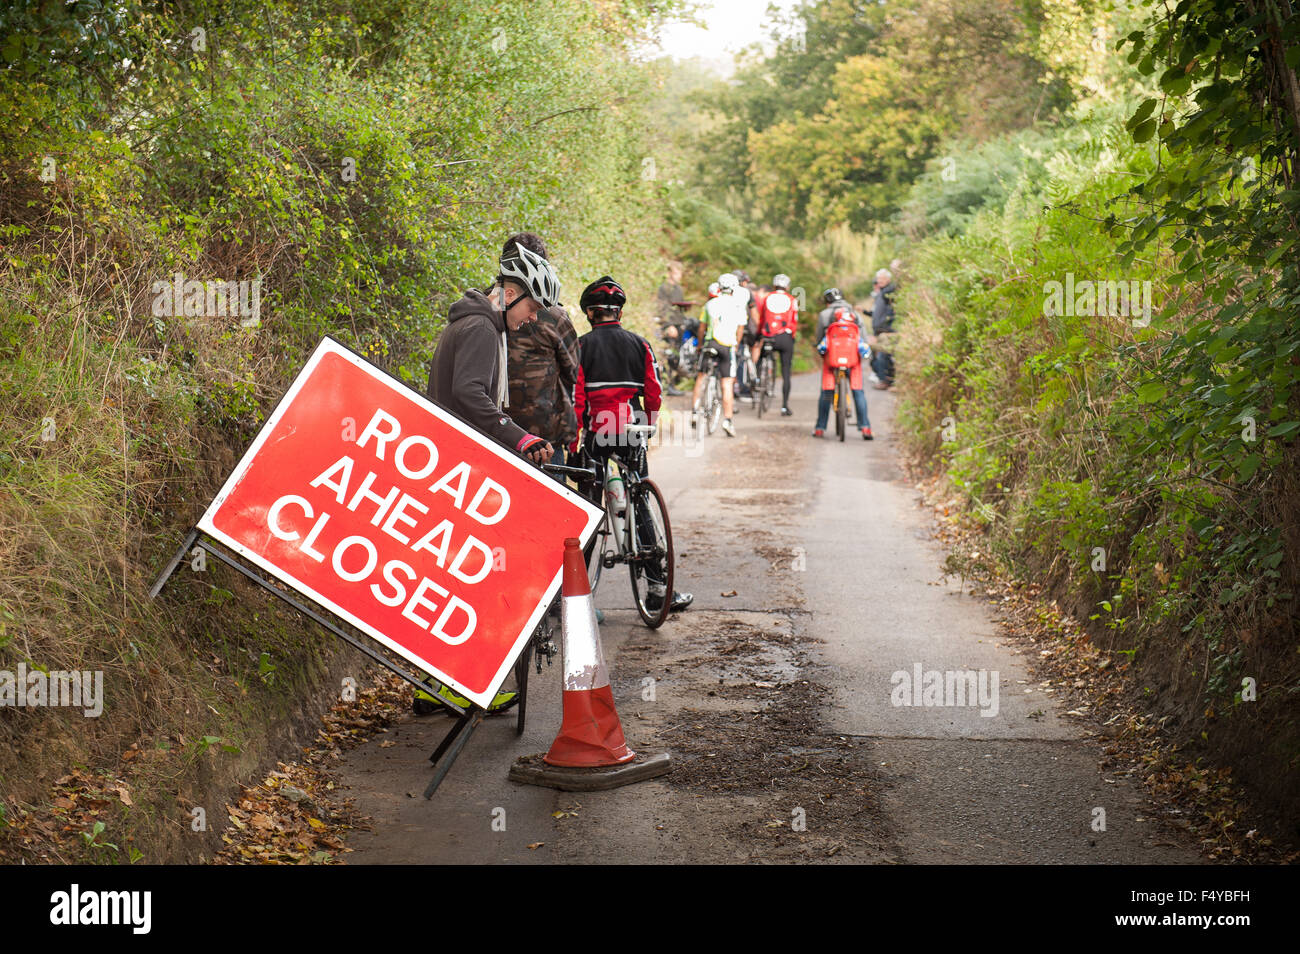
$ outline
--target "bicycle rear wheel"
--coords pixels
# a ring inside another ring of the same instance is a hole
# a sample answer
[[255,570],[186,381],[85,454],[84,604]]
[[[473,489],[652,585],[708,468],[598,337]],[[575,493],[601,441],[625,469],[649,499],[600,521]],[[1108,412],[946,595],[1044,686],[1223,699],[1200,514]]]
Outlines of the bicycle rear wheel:
[[845,440],[848,403],[850,396],[849,382],[845,373],[841,372],[837,375],[836,406],[836,435],[841,442]]
[[[634,599],[639,614],[647,626],[653,629],[662,625],[670,612],[674,591],[674,552],[668,512],[661,492],[651,479],[642,479],[630,500],[629,518],[635,520],[637,514],[644,514],[642,525],[634,530],[629,522],[629,536],[638,548],[635,552],[630,550],[629,568]],[[650,585],[647,570],[661,578],[664,592],[659,606],[652,610],[649,605]],[[640,540],[641,533],[648,531],[652,539]]]
[[717,375],[711,375],[708,382],[705,406],[706,410],[706,428],[709,435],[713,434],[721,421],[722,407],[721,387]]
[[759,382],[759,399],[758,414],[760,418],[768,409],[774,390],[774,373],[773,362],[770,354],[765,354],[760,361]]

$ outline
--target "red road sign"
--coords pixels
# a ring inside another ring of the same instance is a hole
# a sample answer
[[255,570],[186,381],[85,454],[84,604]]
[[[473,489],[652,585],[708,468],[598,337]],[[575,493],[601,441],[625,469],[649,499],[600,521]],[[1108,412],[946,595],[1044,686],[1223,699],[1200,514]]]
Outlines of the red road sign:
[[603,512],[529,464],[328,337],[316,349],[199,522],[201,530],[479,704],[486,707],[559,587],[566,536],[589,540]]

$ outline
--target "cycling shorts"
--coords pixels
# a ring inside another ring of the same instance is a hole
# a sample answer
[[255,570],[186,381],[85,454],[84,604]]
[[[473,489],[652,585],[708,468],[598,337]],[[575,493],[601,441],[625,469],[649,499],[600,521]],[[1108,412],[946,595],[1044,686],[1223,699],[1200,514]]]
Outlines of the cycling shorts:
[[722,344],[714,339],[712,339],[701,348],[701,358],[705,352],[711,351],[718,356],[718,360],[721,377],[726,378],[736,378],[737,367],[736,349]]

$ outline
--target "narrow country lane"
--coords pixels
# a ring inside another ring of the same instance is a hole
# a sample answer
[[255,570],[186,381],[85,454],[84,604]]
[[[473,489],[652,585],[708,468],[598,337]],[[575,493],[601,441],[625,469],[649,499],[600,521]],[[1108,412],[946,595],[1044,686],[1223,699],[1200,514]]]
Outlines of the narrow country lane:
[[[737,404],[737,436],[665,444],[654,452],[650,471],[667,495],[678,554],[678,589],[695,593],[695,605],[653,633],[639,624],[623,573],[608,571],[596,596],[607,617],[601,633],[622,721],[632,748],[647,752],[669,750],[677,765],[672,775],[610,792],[567,793],[509,783],[505,774],[515,757],[545,751],[559,724],[559,663],[531,683],[529,730],[517,740],[512,716],[492,719],[478,731],[431,803],[420,797],[430,773],[425,758],[449,724],[440,716],[407,719],[347,755],[339,772],[374,828],[351,836],[351,863],[831,861],[949,863],[1196,863],[1201,857],[1147,817],[1138,785],[1098,771],[1100,745],[1038,687],[1015,640],[1002,636],[984,601],[941,582],[942,554],[914,489],[900,480],[893,435],[893,394],[868,391],[876,442],[813,440],[817,377],[796,377],[792,418],[756,417],[747,402]],[[963,706],[893,705],[894,673],[912,673],[970,671],[997,680],[997,692]],[[1096,808],[1105,809],[1106,831],[1090,828]]]

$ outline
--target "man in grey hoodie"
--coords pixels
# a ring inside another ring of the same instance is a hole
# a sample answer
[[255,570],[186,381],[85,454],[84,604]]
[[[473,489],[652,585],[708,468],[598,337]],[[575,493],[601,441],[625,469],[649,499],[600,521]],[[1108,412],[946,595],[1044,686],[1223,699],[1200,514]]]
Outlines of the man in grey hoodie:
[[439,340],[432,362],[428,391],[431,400],[465,422],[536,463],[549,462],[554,452],[550,443],[516,425],[508,415],[507,330],[515,331],[535,320],[540,309],[558,306],[559,281],[548,261],[520,243],[507,243],[495,284],[485,293],[470,289],[450,309],[448,323]]
[[[451,306],[447,325],[440,337],[432,360],[427,394],[433,402],[461,420],[538,464],[549,462],[554,452],[550,443],[516,425],[505,411],[509,401],[507,330],[516,331],[536,319],[540,309],[558,307],[559,281],[548,261],[519,241],[523,234],[507,240],[500,262],[500,271],[493,286],[486,293],[471,289]],[[417,690],[412,706],[418,715],[435,711],[441,699],[463,710],[468,708],[471,701],[431,677],[426,678],[427,690]],[[488,706],[489,711],[502,711],[519,702],[519,691],[502,689]]]

